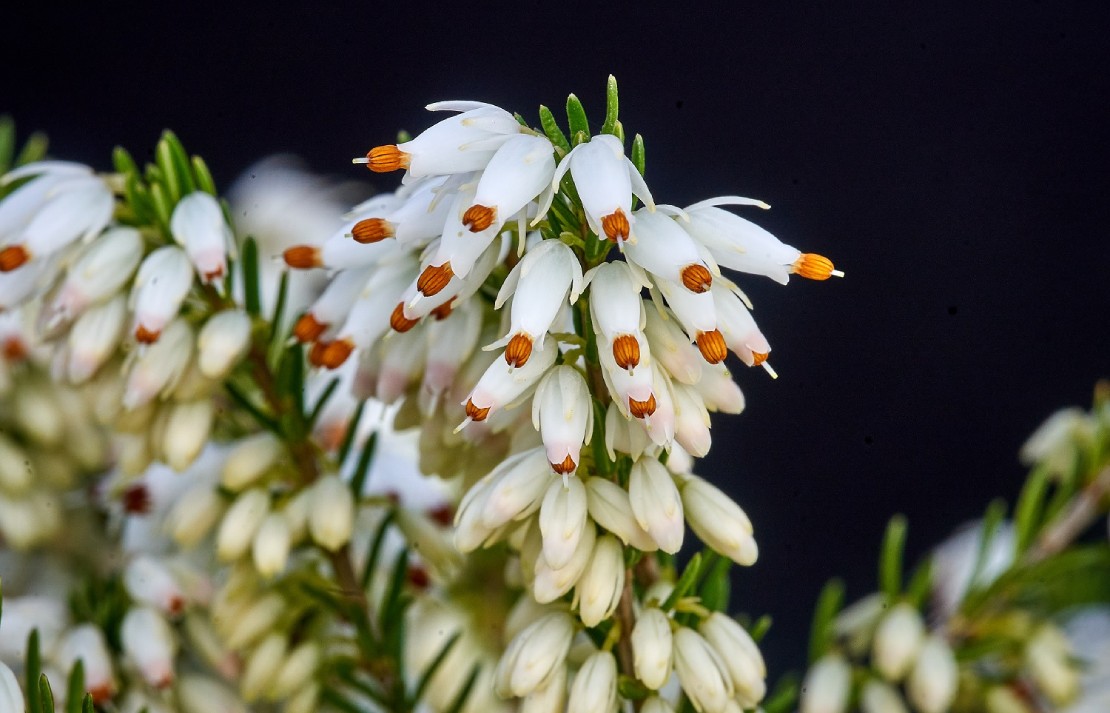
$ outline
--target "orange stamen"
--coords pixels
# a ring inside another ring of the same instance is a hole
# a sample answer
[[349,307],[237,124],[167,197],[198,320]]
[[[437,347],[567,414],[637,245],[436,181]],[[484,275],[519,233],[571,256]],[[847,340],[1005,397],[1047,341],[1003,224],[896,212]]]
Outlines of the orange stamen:
[[456,298],[452,297],[448,301],[432,310],[431,314],[436,320],[440,321],[450,316],[453,310],[453,305]]
[[700,263],[694,263],[683,268],[681,272],[681,279],[684,286],[690,291],[698,294],[706,292],[711,288],[712,282],[712,277],[707,267]]
[[653,415],[657,407],[656,399],[653,392],[646,401],[638,401],[630,397],[628,398],[629,409],[633,416],[637,418],[643,418]]
[[318,368],[324,366],[324,355],[331,342],[320,341],[313,343],[309,351],[308,358],[310,365]]
[[352,228],[352,235],[354,240],[362,244],[375,243],[387,238],[395,235],[393,227],[390,222],[380,218],[369,218],[358,221]]
[[449,261],[439,266],[430,266],[425,268],[417,280],[417,290],[427,297],[433,296],[441,291],[448,283],[454,274]]
[[30,252],[22,245],[13,245],[0,249],[0,272],[8,272],[18,268],[30,260]]
[[465,408],[466,416],[473,421],[478,422],[485,420],[490,410],[490,407],[480,408],[475,405],[472,400],[468,399]]
[[714,330],[707,332],[699,332],[696,339],[697,345],[704,359],[711,364],[716,364],[724,361],[727,355],[727,347],[723,336],[719,330]]
[[321,359],[322,365],[329,369],[336,369],[344,363],[353,351],[355,346],[350,339],[343,339],[334,341],[328,344],[324,350]]
[[462,220],[463,224],[468,226],[471,232],[480,232],[490,227],[494,220],[497,209],[477,204],[467,209],[464,214]]
[[3,358],[7,361],[14,362],[21,361],[28,356],[29,352],[28,346],[21,338],[14,336],[10,336],[3,341],[2,350]]
[[142,344],[151,344],[155,342],[159,339],[161,332],[157,330],[148,330],[140,323],[136,328],[134,334],[136,341]]
[[576,469],[577,465],[568,453],[564,460],[560,463],[552,463],[550,464],[552,468],[556,473],[561,475],[569,473],[573,473]]
[[389,172],[403,168],[408,168],[411,158],[409,154],[400,150],[396,145],[385,145],[372,148],[366,156],[369,169],[376,173]]
[[409,319],[404,314],[404,302],[399,302],[394,309],[390,318],[390,325],[396,332],[403,333],[409,331],[419,322],[419,319]]
[[533,341],[531,337],[525,333],[518,333],[511,338],[506,348],[504,355],[505,360],[511,367],[523,367],[528,361],[532,353]]
[[293,334],[297,340],[303,343],[315,342],[326,329],[327,325],[318,321],[311,313],[305,313],[297,321],[293,329]]
[[769,353],[761,353],[752,351],[752,355],[753,361],[751,366],[758,366],[762,364],[766,361],[769,356]]
[[638,341],[633,335],[627,334],[621,334],[613,341],[612,348],[613,356],[617,364],[623,369],[628,370],[638,366],[640,359],[640,347]]
[[299,269],[305,269],[318,267],[322,266],[321,252],[318,247],[309,245],[298,245],[285,250],[283,254],[284,260],[288,266]]
[[614,212],[601,218],[601,225],[606,236],[611,242],[627,241],[630,233],[630,225],[627,216],[619,206]]
[[224,276],[224,268],[222,265],[212,270],[208,271],[203,274],[204,282],[209,283]]
[[802,277],[814,280],[826,280],[835,273],[834,266],[830,260],[822,255],[810,253],[802,253],[793,265],[793,271]]

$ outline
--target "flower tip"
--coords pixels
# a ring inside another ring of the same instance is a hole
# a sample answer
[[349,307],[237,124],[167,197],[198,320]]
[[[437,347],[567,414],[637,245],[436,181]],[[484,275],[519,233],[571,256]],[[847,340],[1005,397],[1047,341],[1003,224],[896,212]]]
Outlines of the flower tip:
[[30,253],[24,245],[11,245],[0,250],[0,272],[10,272],[20,267],[28,262],[31,256]]

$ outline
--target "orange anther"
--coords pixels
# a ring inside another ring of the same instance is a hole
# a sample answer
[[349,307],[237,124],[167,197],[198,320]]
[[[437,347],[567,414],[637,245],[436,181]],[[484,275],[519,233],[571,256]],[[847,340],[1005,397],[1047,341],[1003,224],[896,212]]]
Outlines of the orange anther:
[[296,339],[302,343],[312,342],[318,339],[328,326],[318,321],[311,313],[305,313],[297,321],[293,329],[293,334]]
[[681,272],[681,279],[684,286],[691,292],[700,294],[710,290],[712,283],[712,277],[707,267],[700,263],[693,263],[683,268]]
[[602,229],[608,239],[613,242],[624,241],[628,240],[630,232],[630,225],[627,217],[621,208],[618,207],[614,212],[606,216],[602,217],[601,222]]
[[381,218],[368,218],[358,221],[352,228],[352,235],[354,240],[362,244],[375,243],[392,236],[395,234],[392,224],[388,221]]
[[805,278],[815,280],[825,280],[834,274],[834,265],[829,259],[819,254],[807,253],[802,253],[793,265],[793,271],[797,274]]
[[149,330],[140,323],[136,328],[134,334],[136,341],[142,344],[150,344],[155,343],[159,339],[161,332],[160,330]]
[[30,252],[22,245],[13,245],[0,249],[0,272],[8,272],[18,268],[30,260]]
[[550,464],[553,470],[557,473],[563,475],[563,474],[572,473],[576,470],[577,465],[570,455],[568,454],[564,460],[560,463],[552,463]]
[[490,227],[494,220],[497,209],[477,204],[467,209],[464,214],[462,220],[463,224],[468,226],[471,232],[480,232]]
[[644,418],[650,416],[655,412],[657,405],[654,394],[650,394],[648,399],[644,401],[638,401],[630,397],[628,398],[629,409],[633,416],[637,418]]
[[638,341],[632,334],[622,334],[615,338],[612,345],[612,354],[617,364],[623,369],[632,369],[638,365],[640,360],[640,346]]
[[404,314],[404,302],[399,302],[394,309],[390,318],[390,326],[396,331],[402,333],[407,332],[419,322],[419,319],[409,319]]
[[427,297],[433,296],[441,291],[448,283],[454,274],[449,261],[437,266],[429,266],[424,269],[417,281],[417,290]]
[[490,410],[490,407],[480,408],[475,405],[472,400],[468,399],[465,406],[465,412],[468,418],[469,418],[473,421],[479,422],[485,420]]
[[288,266],[299,269],[305,269],[318,267],[322,266],[321,252],[318,247],[309,245],[299,245],[288,248],[284,251],[283,256],[284,260]]
[[321,362],[323,366],[329,369],[336,369],[344,363],[353,351],[355,347],[354,343],[349,339],[343,339],[334,341],[328,344],[321,355]]
[[366,155],[369,170],[376,172],[390,172],[402,168],[408,168],[411,158],[409,154],[400,150],[396,145],[386,145],[373,148]]
[[532,353],[533,341],[531,337],[525,333],[518,333],[511,338],[506,348],[504,355],[505,360],[511,367],[523,367],[528,361]]
[[711,364],[716,364],[724,361],[727,355],[727,347],[723,336],[719,330],[714,330],[707,332],[699,332],[696,339],[697,345],[704,359]]

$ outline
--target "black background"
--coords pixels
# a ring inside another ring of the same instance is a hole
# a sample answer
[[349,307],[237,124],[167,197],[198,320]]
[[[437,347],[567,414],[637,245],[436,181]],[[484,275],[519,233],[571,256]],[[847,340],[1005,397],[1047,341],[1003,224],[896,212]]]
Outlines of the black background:
[[677,8],[457,3],[446,6],[323,3],[248,11],[237,5],[119,9],[91,3],[7,9],[0,49],[0,110],[13,113],[22,129],[46,129],[56,155],[106,168],[116,142],[145,158],[164,127],[176,129],[190,151],[205,155],[222,187],[252,161],[277,150],[301,154],[313,169],[342,178],[366,178],[349,160],[407,127],[415,133],[435,119],[421,109],[429,101],[460,98],[489,100],[533,119],[539,103],[558,108],[571,90],[600,118],[606,75],[619,77],[625,129],[647,137],[648,181],[657,200],[682,205],[721,193],[755,196],[775,206],[753,217],[789,244],[831,256],[848,278],[821,283],[745,280],[781,379],[736,367],[750,407],[742,416],[715,419],[715,448],[700,470],[728,487],[752,517],[762,551],[759,563],[736,578],[734,606],[757,614],[770,612],[777,621],[765,645],[773,675],[802,664],[812,603],[825,578],[841,573],[852,597],[873,589],[878,545],[888,515],[903,511],[911,520],[909,551],[914,558],[998,495],[1012,500],[1024,475],[1015,455],[1025,436],[1060,405],[1087,405],[1095,378],[1107,376],[1110,271],[1107,130],[1110,53],[1103,2],[745,3]]

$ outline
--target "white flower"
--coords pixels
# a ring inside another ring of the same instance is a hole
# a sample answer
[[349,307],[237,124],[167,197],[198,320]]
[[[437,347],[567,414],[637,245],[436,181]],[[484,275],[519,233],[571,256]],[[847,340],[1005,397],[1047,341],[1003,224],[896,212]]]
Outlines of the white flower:
[[355,503],[349,486],[336,476],[328,476],[321,479],[314,485],[308,520],[309,531],[315,541],[329,551],[335,551],[350,540],[354,525]]
[[639,459],[633,464],[629,480],[629,497],[632,510],[640,526],[647,531],[663,551],[673,554],[681,548],[684,532],[683,505],[678,491],[668,471],[658,460],[646,456]]
[[569,292],[569,303],[576,302],[583,286],[583,275],[578,260],[570,248],[558,240],[545,240],[529,250],[509,274],[498,293],[494,309],[498,309],[513,294],[509,334],[494,345],[507,345],[504,355],[505,361],[512,366],[521,367],[527,363],[534,347],[542,348],[545,337]]
[[135,314],[134,336],[138,342],[148,344],[158,341],[167,324],[176,316],[180,307],[193,283],[193,270],[187,254],[177,246],[164,246],[153,251],[145,258],[139,268],[131,295],[131,305]]
[[[653,448],[653,443],[647,431],[643,426],[644,420],[631,418],[631,414],[623,413],[619,403],[612,400],[606,411],[605,436],[606,449],[610,459],[615,461],[617,451],[630,455],[634,459]],[[646,414],[643,418],[650,418]]]
[[545,561],[554,569],[559,569],[568,564],[585,529],[591,525],[587,513],[587,497],[585,487],[579,479],[571,478],[565,482],[551,481],[540,507],[539,526],[543,541],[543,553]]
[[25,703],[19,683],[11,669],[4,663],[0,661],[0,710],[9,711],[13,713],[19,713],[25,710]]
[[1072,702],[1081,693],[1080,669],[1073,663],[1076,657],[1071,643],[1062,631],[1049,622],[1040,626],[1027,643],[1025,649],[1025,661],[1031,675],[1038,687],[1052,703],[1059,706]]
[[671,391],[675,401],[675,440],[693,457],[703,457],[708,453],[712,440],[710,430],[711,420],[703,399],[699,393],[693,388],[681,383],[673,384]]
[[282,663],[276,677],[273,682],[270,697],[278,700],[290,696],[310,682],[316,672],[320,662],[322,654],[320,645],[314,641],[304,641],[291,651]]
[[217,534],[217,554],[221,561],[232,561],[246,554],[258,529],[270,511],[270,495],[259,487],[240,494],[224,516]]
[[463,213],[462,222],[473,232],[482,232],[492,225],[498,227],[520,211],[546,188],[551,191],[550,183],[555,170],[554,149],[549,140],[541,136],[521,134],[510,138],[502,144],[487,164],[478,182],[472,205]]
[[88,380],[111,357],[124,334],[128,315],[126,300],[124,296],[118,295],[113,299],[85,310],[75,322],[67,335],[68,356],[66,366],[66,375],[70,382],[78,384]]
[[277,682],[277,678],[286,653],[288,642],[285,634],[274,632],[265,637],[252,652],[247,660],[239,686],[241,695],[245,702],[253,702],[258,699]]
[[481,521],[486,528],[493,530],[512,520],[518,520],[528,516],[538,509],[552,479],[543,449],[536,448],[511,457],[502,462],[491,474],[481,512]]
[[598,477],[591,477],[586,481],[588,508],[589,516],[602,527],[620,538],[622,542],[644,552],[652,552],[658,550],[658,546],[648,533],[636,520],[627,491],[611,481]]
[[874,664],[883,677],[892,682],[899,681],[906,675],[913,664],[925,635],[925,627],[923,619],[915,607],[905,602],[901,602],[892,607],[882,618],[875,633],[872,658]]
[[464,403],[466,419],[458,429],[473,421],[484,421],[494,412],[511,404],[537,383],[555,361],[558,349],[554,343],[542,343],[532,351],[530,357],[523,366],[515,367],[508,365],[501,359],[497,359],[487,368]]
[[553,368],[540,383],[533,399],[532,419],[534,427],[540,432],[551,468],[557,473],[566,476],[575,472],[580,462],[581,445],[589,443],[593,427],[593,411],[592,402],[586,382],[576,369],[564,365]]
[[300,342],[313,342],[326,335],[329,328],[338,327],[338,323],[345,317],[352,304],[362,291],[372,273],[368,267],[357,269],[346,269],[338,272],[308,310],[299,318],[294,327],[293,334]]
[[111,656],[102,632],[93,624],[84,624],[69,630],[61,641],[54,658],[58,667],[65,671],[70,671],[78,660],[83,662],[86,690],[92,697],[95,703],[103,704],[113,697],[117,690],[117,684],[113,670]]
[[69,625],[69,608],[62,598],[45,594],[30,594],[21,596],[5,596],[3,602],[3,617],[0,621],[0,661],[6,660],[15,663],[21,662],[26,654],[27,641],[32,630],[38,629],[40,640],[40,646],[43,651],[52,651],[61,635]]
[[139,555],[129,562],[124,571],[124,584],[129,594],[136,602],[153,607],[166,614],[177,615],[183,611],[186,603],[185,591],[172,572],[163,562],[151,555]]
[[771,348],[766,338],[759,329],[751,315],[748,308],[736,293],[722,285],[715,285],[712,291],[718,316],[718,326],[729,348],[748,366],[761,366],[773,377],[777,376],[767,361]]
[[923,713],[942,713],[948,710],[956,695],[958,684],[958,667],[952,650],[941,636],[934,634],[928,636],[919,651],[917,659],[906,684],[908,696],[915,708]]
[[[871,679],[863,687],[860,699],[860,707],[863,713],[910,713],[899,692],[890,685],[875,679]],[[988,692],[988,702],[987,706],[991,713],[996,713],[989,703],[990,697]]]
[[258,480],[276,463],[283,450],[281,444],[271,432],[261,432],[240,440],[230,452],[224,462],[221,474],[221,484],[229,490],[238,491]]
[[88,307],[109,298],[121,289],[132,276],[143,254],[142,238],[138,230],[127,227],[115,227],[107,231],[90,244],[80,255],[66,272],[64,279],[56,294],[44,311],[48,328],[66,321],[80,314]]
[[223,684],[205,676],[197,674],[183,676],[177,687],[178,700],[183,713],[249,713],[246,705],[229,689]]
[[735,692],[727,665],[715,648],[694,630],[680,626],[674,634],[674,666],[683,690],[699,713],[724,713]]
[[284,515],[280,513],[269,513],[262,522],[254,537],[252,545],[252,555],[255,566],[262,576],[269,578],[281,573],[285,568],[289,555],[291,540],[290,528]]
[[566,706],[567,698],[567,689],[566,685],[567,673],[565,666],[558,666],[550,679],[541,687],[535,690],[523,698],[520,705],[520,713],[563,713],[567,710]]
[[934,616],[938,619],[946,619],[953,615],[971,587],[986,587],[1011,566],[1014,557],[1015,537],[1013,526],[1007,522],[1001,522],[986,545],[986,553],[979,572],[975,574],[975,568],[985,532],[980,521],[964,525],[935,549],[932,559]]
[[482,169],[491,160],[497,149],[513,136],[521,132],[522,127],[510,113],[494,105],[470,101],[444,101],[431,104],[426,107],[430,111],[460,111],[457,115],[434,124],[410,141],[395,145],[378,146],[370,151],[365,158],[355,159],[353,163],[365,163],[374,172],[388,172],[403,168],[407,170],[406,179],[434,175],[463,173]]
[[661,280],[680,285],[691,293],[700,294],[708,292],[713,284],[713,277],[710,268],[700,254],[697,243],[673,220],[662,212],[644,208],[635,212],[636,224],[636,240],[625,246],[624,251],[626,258]]
[[612,653],[605,651],[596,651],[587,658],[578,671],[571,686],[567,706],[570,711],[609,713],[617,708],[617,663]]
[[623,549],[619,541],[612,535],[603,535],[597,539],[590,562],[576,584],[575,597],[581,619],[587,627],[593,627],[611,616],[616,609],[623,591],[625,578],[625,566],[623,556]]
[[641,363],[650,364],[650,356],[647,339],[642,331],[645,325],[646,314],[640,295],[643,285],[636,277],[626,262],[606,262],[593,269],[585,277],[585,282],[591,287],[590,306],[594,329],[603,336],[617,366],[632,371]]
[[201,483],[185,491],[168,512],[163,525],[165,531],[181,546],[187,548],[192,547],[204,538],[223,514],[223,502],[212,486],[206,483]]
[[168,412],[165,423],[165,433],[162,444],[162,452],[166,463],[176,471],[183,471],[195,460],[207,443],[212,430],[214,415],[214,404],[208,397],[190,401],[174,403]]
[[700,352],[704,360],[712,364],[718,364],[727,357],[727,346],[718,326],[715,302],[710,291],[695,293],[678,284],[665,280],[657,280],[656,284],[672,311]]
[[197,338],[198,358],[198,366],[202,374],[208,378],[218,380],[224,378],[246,353],[250,346],[251,320],[244,310],[234,309],[219,312],[208,319],[200,331]]
[[271,593],[236,610],[236,617],[230,621],[222,622],[214,617],[215,624],[226,626],[225,642],[229,648],[235,650],[248,646],[257,640],[271,628],[285,610],[285,603],[281,596],[275,593]]
[[[552,188],[556,188],[569,169],[584,208],[589,226],[593,232],[621,245],[633,238],[631,208],[633,194],[654,211],[654,202],[646,184],[633,164],[625,155],[620,140],[613,136],[602,133],[573,148],[560,163],[552,181]],[[539,216],[546,212],[547,206],[542,204]]]
[[120,636],[124,652],[138,669],[147,685],[158,689],[165,688],[172,684],[175,678],[174,661],[178,645],[174,631],[162,616],[156,610],[146,607],[131,607],[125,616],[120,626]]
[[812,665],[806,675],[801,687],[800,713],[843,713],[846,708],[851,690],[851,666],[840,654],[828,654]]
[[588,521],[567,563],[562,567],[554,568],[543,555],[543,545],[537,528],[531,528],[521,554],[522,568],[530,568],[535,573],[532,585],[533,596],[538,603],[551,603],[565,594],[578,583],[590,562],[597,540],[596,529]]
[[754,707],[766,694],[766,667],[762,656],[757,645],[745,629],[725,614],[714,612],[700,624],[699,631],[721,656],[727,666],[738,696],[746,708]]
[[188,366],[193,354],[194,336],[192,330],[183,319],[174,319],[165,329],[158,341],[145,348],[132,365],[128,374],[122,401],[125,410],[133,410],[145,405],[158,396],[168,393],[178,382]]
[[655,607],[646,607],[637,618],[631,636],[634,669],[636,677],[651,690],[659,690],[670,678],[672,662],[673,636],[669,620],[665,613]]
[[447,318],[434,320],[429,326],[427,338],[428,345],[422,392],[437,400],[447,390],[451,387],[462,364],[473,354],[479,339],[482,323],[482,311],[474,301],[467,301],[453,309]]
[[753,535],[753,527],[746,513],[724,492],[699,476],[691,474],[684,479],[681,490],[681,495],[687,521],[696,535],[714,550],[745,566],[754,564],[758,555],[758,551]]
[[690,385],[698,384],[702,377],[705,361],[682,329],[677,320],[669,310],[648,307],[645,311],[645,334],[652,354],[676,381]]
[[395,202],[376,205],[371,210],[352,212],[358,219],[351,231],[353,239],[361,243],[372,243],[392,237],[400,244],[418,246],[441,235],[452,203],[446,196],[453,186],[440,177],[413,181],[408,187],[412,189],[398,206]]
[[181,198],[175,207],[170,220],[170,229],[176,242],[182,245],[193,264],[202,283],[209,284],[223,278],[227,271],[227,254],[233,243],[233,236],[218,202],[212,195],[202,191],[196,191]]
[[574,623],[571,617],[563,612],[556,612],[544,616],[530,625],[514,638],[500,659],[495,676],[495,688],[500,697],[524,696],[541,687],[554,676],[557,667],[564,667],[574,632]]

